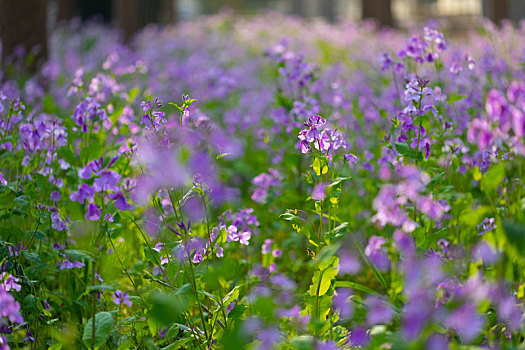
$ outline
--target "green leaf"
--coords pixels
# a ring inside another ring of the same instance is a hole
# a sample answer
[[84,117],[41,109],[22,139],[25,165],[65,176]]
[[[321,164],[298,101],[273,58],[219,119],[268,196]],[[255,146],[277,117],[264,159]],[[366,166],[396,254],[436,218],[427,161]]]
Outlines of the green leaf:
[[500,163],[491,167],[483,176],[481,180],[481,190],[487,193],[488,192],[498,187],[503,181],[505,174],[505,165]]
[[406,143],[396,142],[394,142],[396,151],[405,157],[407,157],[413,159],[418,159],[418,157],[416,151],[410,147]]
[[90,291],[97,290],[105,290],[112,291],[116,290],[116,288],[110,285],[106,284],[100,284],[98,285],[89,286],[87,289]]
[[312,163],[312,168],[318,177],[319,176],[321,175],[321,163],[319,159],[317,158],[315,158],[313,164]]
[[35,263],[40,264],[41,263],[41,259],[40,259],[39,255],[33,252],[31,252],[23,251],[23,256],[30,261]]
[[186,338],[185,338],[177,340],[169,345],[160,349],[165,350],[176,350],[184,348],[184,345],[191,340],[193,339],[189,337],[188,337]]
[[465,99],[468,96],[464,95],[460,95],[452,94],[448,97],[447,101],[449,104],[451,103]]
[[325,321],[328,314],[330,310],[330,307],[332,303],[332,295],[325,294],[319,297],[315,296],[307,296],[305,301],[305,305],[306,309],[310,315],[316,318],[319,316],[318,319],[322,321]]
[[313,349],[313,345],[314,339],[311,335],[300,335],[302,336],[297,336],[293,338],[290,340],[290,344],[294,349],[301,350],[311,350]]
[[460,223],[469,227],[474,227],[481,223],[483,220],[492,210],[489,206],[482,206],[475,209],[469,209],[462,212],[459,218]]
[[331,280],[338,274],[339,268],[339,259],[336,257],[332,257],[321,263],[319,267],[319,271],[316,271],[312,279],[312,284],[310,287],[309,292],[311,296],[321,296],[327,293],[331,285]]
[[157,293],[153,293],[149,299],[152,307],[150,313],[151,318],[157,322],[163,325],[167,325],[174,322],[178,323],[182,323],[184,319],[183,313],[187,306],[185,301],[180,297],[169,295]]
[[219,160],[229,155],[231,155],[231,153],[223,153],[216,156],[217,161],[218,160]]
[[237,319],[241,317],[244,313],[247,308],[247,306],[242,304],[238,304],[240,305],[236,305],[228,314],[228,319]]
[[335,288],[346,287],[352,288],[359,291],[369,294],[373,294],[378,296],[382,296],[382,294],[370,288],[356,282],[346,281],[336,281],[335,284]]
[[223,299],[223,305],[228,305],[233,301],[239,298],[239,290],[240,286],[235,286]]
[[525,224],[509,221],[504,221],[503,224],[504,232],[508,242],[508,248],[512,247],[521,257],[525,256]]
[[66,249],[64,252],[67,256],[74,260],[87,260],[94,261],[94,260],[89,253],[89,252],[82,250],[70,249]]
[[219,303],[220,299],[218,297],[214,296],[211,294],[203,290],[198,290],[198,292],[202,294],[216,302]]
[[[111,330],[113,326],[113,319],[112,315],[108,312],[100,312],[95,315],[95,337],[94,342],[95,348],[101,347],[107,340],[109,336]],[[84,331],[82,339],[85,345],[90,349],[93,343],[93,320],[94,319],[90,318],[84,328]]]

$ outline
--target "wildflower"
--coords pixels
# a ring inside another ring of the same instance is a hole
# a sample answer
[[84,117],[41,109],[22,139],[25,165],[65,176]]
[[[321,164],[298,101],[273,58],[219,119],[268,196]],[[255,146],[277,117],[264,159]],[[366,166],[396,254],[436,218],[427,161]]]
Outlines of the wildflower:
[[115,200],[115,207],[123,211],[129,210],[133,210],[133,206],[128,203],[123,193],[119,191],[119,192],[111,194],[110,195],[109,197],[114,200]]
[[118,305],[125,304],[129,307],[133,304],[132,303],[129,299],[129,295],[127,293],[120,291],[122,290],[117,290],[113,295],[113,302]]
[[496,227],[494,218],[490,218],[486,217],[481,223],[477,225],[477,229],[482,231],[479,234],[478,232],[478,236],[480,236],[495,229]]
[[386,301],[379,297],[375,296],[368,296],[365,300],[367,311],[367,320],[368,324],[372,326],[379,324],[388,324],[393,318],[394,314],[392,308]]
[[334,292],[333,302],[334,308],[339,311],[339,315],[341,319],[346,319],[352,316],[353,312],[353,308],[350,300],[349,299],[352,295],[350,288],[339,288]]
[[89,204],[87,209],[88,209],[87,213],[85,215],[86,220],[88,220],[97,221],[100,217],[102,213],[100,209],[97,204],[93,203]]
[[18,278],[5,272],[1,272],[3,273],[0,273],[0,289],[5,290],[3,291],[8,292],[11,290],[19,291],[21,290],[21,286],[22,285],[18,284],[19,280]]
[[94,182],[93,186],[97,192],[100,192],[105,190],[116,191],[118,190],[117,185],[121,178],[121,175],[113,171],[106,171],[99,176],[101,177],[96,178]]
[[92,199],[95,193],[95,189],[93,187],[86,184],[82,184],[78,186],[78,188],[77,192],[72,192],[70,196],[71,201],[76,201],[80,203],[84,203],[85,199]]
[[85,266],[84,262],[76,261],[71,262],[67,257],[66,259],[60,262],[57,262],[57,266],[58,264],[60,268],[60,270],[77,268],[81,268]]
[[60,199],[61,197],[59,192],[57,191],[53,191],[50,196],[50,200],[53,201],[57,202],[61,200]]
[[264,242],[263,246],[262,244],[262,253],[265,254],[269,254],[271,251],[272,240],[271,239],[267,239]]
[[326,188],[326,184],[322,183],[320,183],[316,185],[313,190],[311,196],[314,201],[321,201],[325,199],[326,197],[326,192],[325,194]]
[[[13,296],[2,288],[0,288],[0,319],[5,318],[14,323],[22,324],[24,321],[20,313],[20,303],[16,302]],[[6,339],[4,338],[1,340],[3,341]],[[6,340],[4,344],[7,344]]]

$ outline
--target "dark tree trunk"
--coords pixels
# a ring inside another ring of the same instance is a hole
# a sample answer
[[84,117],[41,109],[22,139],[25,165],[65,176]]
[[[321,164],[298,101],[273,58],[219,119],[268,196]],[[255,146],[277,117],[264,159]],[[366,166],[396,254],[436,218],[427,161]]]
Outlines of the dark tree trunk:
[[497,24],[501,24],[502,20],[509,18],[510,12],[509,0],[488,0],[489,12],[489,16],[492,21]]
[[391,5],[391,0],[362,0],[362,18],[367,19],[371,18],[376,20],[380,26],[384,26],[393,27],[393,21]]
[[77,4],[77,0],[58,0],[58,11],[57,18],[58,22],[65,21],[67,21],[71,19],[76,16],[79,16],[80,14]]
[[292,0],[292,12],[293,14],[301,16],[305,16],[304,0]]
[[320,12],[323,17],[329,22],[334,22],[336,18],[336,0],[322,0],[319,5],[320,7]]
[[175,5],[173,0],[161,0],[161,5],[160,9],[159,18],[160,22],[164,24],[171,24],[175,22],[174,10],[175,6],[173,5]]
[[113,0],[113,10],[115,25],[123,31],[124,37],[127,42],[135,32],[140,29],[141,25],[139,19],[139,0]]
[[6,64],[6,58],[12,55],[17,47],[23,47],[26,53],[30,53],[34,56],[34,60],[30,64],[29,69],[33,72],[37,70],[40,64],[44,62],[47,57],[46,10],[46,0],[0,0],[0,35],[2,42],[2,64]]

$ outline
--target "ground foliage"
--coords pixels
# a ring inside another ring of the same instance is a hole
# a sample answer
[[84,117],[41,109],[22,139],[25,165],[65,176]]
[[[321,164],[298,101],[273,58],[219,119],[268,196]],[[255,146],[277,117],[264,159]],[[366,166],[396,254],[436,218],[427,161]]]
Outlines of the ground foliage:
[[33,55],[19,52],[0,76],[0,348],[55,349],[349,349],[358,347],[373,349],[520,349],[523,339],[525,212],[523,173],[525,150],[525,29],[506,24],[500,29],[485,21],[456,41],[434,21],[408,32],[377,30],[371,24],[306,22],[272,13],[244,19],[221,14],[167,28],[147,27],[125,46],[116,32],[101,25],[72,22],[51,34],[49,61],[33,76],[24,69]]

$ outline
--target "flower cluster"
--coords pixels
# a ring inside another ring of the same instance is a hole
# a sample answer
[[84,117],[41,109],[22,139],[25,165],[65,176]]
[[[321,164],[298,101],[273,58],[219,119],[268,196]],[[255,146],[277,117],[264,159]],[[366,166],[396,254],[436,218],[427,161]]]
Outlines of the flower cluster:
[[402,181],[395,185],[391,184],[383,186],[374,200],[373,207],[377,212],[372,218],[372,222],[377,224],[380,228],[388,224],[401,228],[406,232],[412,232],[417,227],[416,222],[409,218],[408,214],[404,208],[408,206],[411,201],[414,206],[413,211],[418,210],[426,215],[432,220],[440,220],[451,207],[444,201],[437,201],[432,194],[425,195],[421,194],[430,180],[428,174],[422,172],[413,166],[408,165],[397,168],[397,173],[401,177]]
[[258,175],[252,179],[252,184],[256,187],[251,197],[255,202],[262,203],[266,203],[269,192],[272,188],[275,189],[281,185],[282,177],[277,169],[270,168],[267,173],[265,172]]

